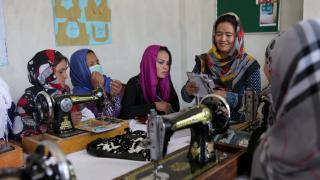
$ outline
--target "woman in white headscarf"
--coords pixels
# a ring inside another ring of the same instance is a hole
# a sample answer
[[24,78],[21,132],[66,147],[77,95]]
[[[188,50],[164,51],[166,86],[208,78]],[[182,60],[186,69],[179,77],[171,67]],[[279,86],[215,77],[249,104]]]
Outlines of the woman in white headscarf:
[[275,117],[273,126],[262,135],[260,143],[254,155],[252,167],[251,179],[273,179],[277,180],[286,179],[296,180],[305,179],[320,179],[320,113],[319,109],[320,105],[320,20],[307,20],[299,23],[293,26],[276,38],[274,46],[270,53],[270,57],[272,61],[271,68],[271,92],[273,104],[272,105],[275,112],[274,117]]
[[12,99],[9,90],[9,88],[5,81],[1,78],[0,79],[0,140],[3,139],[7,139],[9,131],[12,129],[12,123],[9,117],[8,112],[12,106]]

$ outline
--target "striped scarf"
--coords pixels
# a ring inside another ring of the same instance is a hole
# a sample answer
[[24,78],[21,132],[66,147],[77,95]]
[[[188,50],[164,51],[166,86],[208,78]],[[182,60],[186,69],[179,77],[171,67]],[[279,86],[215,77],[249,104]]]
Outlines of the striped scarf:
[[307,20],[294,25],[275,39],[274,47],[270,52],[270,56],[272,60],[271,69],[272,76],[271,85],[271,91],[273,102],[273,107],[276,111],[275,118],[275,124],[266,132],[261,141],[254,156],[252,178],[273,179],[279,180],[282,179],[320,179],[320,112],[318,108],[320,107],[320,20]]

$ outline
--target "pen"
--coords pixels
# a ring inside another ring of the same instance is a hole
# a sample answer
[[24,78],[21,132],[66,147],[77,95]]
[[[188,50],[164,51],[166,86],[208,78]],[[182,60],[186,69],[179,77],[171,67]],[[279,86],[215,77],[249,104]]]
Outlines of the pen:
[[[172,108],[171,104],[170,106],[170,112],[173,113],[175,112]],[[156,96],[158,100],[163,101],[160,97],[161,96],[156,95],[158,96]]]

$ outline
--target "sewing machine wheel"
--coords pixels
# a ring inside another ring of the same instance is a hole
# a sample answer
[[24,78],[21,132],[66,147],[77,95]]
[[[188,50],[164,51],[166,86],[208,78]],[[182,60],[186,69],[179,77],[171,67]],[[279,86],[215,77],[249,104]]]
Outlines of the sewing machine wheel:
[[[66,159],[63,153],[56,144],[50,141],[42,141],[38,147],[37,148],[35,153],[30,155],[27,159],[25,172],[24,173],[32,179],[48,179],[63,180],[76,179],[76,178],[73,167],[72,167],[70,162]],[[48,153],[47,157],[45,154],[45,148],[47,148],[48,152]]]
[[222,133],[222,131],[226,131],[229,126],[230,112],[230,108],[228,104],[225,99],[221,96],[214,94],[208,94],[201,99],[200,104],[204,104],[205,105],[211,110],[214,115],[212,122],[213,129],[215,130],[215,133]]
[[36,98],[36,109],[37,107],[36,116],[36,120],[40,122],[44,120],[54,119],[53,118],[53,103],[54,103],[49,94],[44,91],[40,91],[37,95]]
[[0,169],[0,179],[20,180],[25,179],[36,180],[40,179],[51,180],[75,180],[76,178],[73,167],[69,161],[65,157],[63,153],[56,144],[50,141],[42,141],[34,153],[30,154],[27,158],[26,162],[26,166],[23,168],[8,168]]

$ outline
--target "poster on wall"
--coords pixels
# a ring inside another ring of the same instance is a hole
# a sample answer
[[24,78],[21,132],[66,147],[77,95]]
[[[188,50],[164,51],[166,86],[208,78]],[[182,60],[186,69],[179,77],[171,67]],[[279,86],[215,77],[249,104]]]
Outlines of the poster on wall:
[[277,0],[262,0],[264,1],[260,1],[260,26],[276,26],[277,24],[277,17],[278,11],[277,13],[278,8],[278,4]]
[[0,0],[0,66],[3,66],[7,64],[8,63],[7,50],[6,44],[5,27],[4,21],[3,8],[3,2],[4,1]]
[[94,45],[109,44],[112,42],[111,23],[111,19],[110,0],[52,0],[54,16],[54,28],[56,41],[57,45],[63,46],[66,45]]

